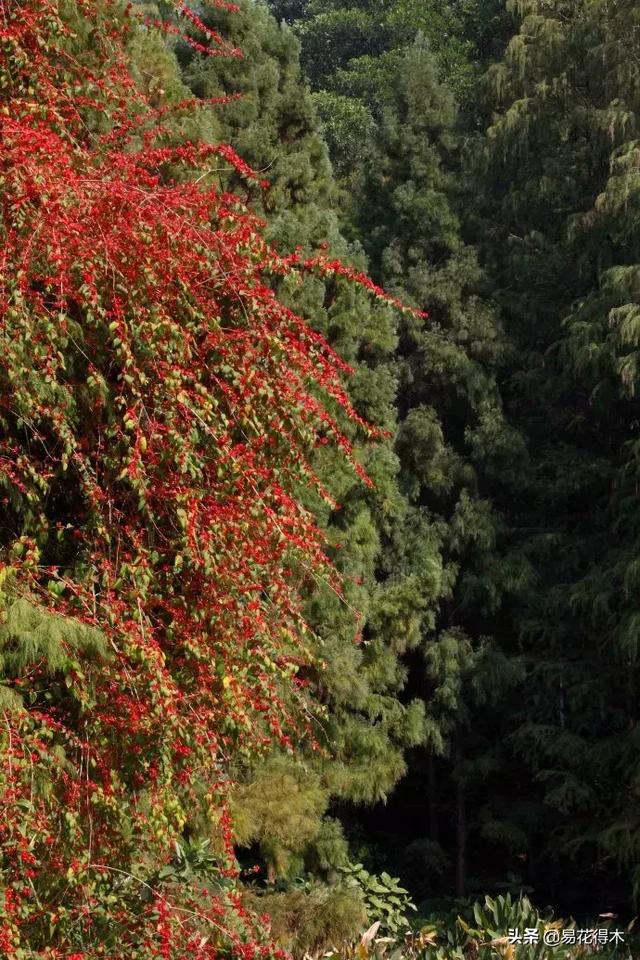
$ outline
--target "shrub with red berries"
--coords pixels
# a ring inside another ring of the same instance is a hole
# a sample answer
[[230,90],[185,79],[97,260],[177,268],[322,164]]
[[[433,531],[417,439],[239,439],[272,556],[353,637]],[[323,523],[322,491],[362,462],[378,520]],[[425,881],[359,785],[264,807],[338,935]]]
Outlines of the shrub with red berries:
[[[8,0],[0,12],[1,244],[0,285],[0,704],[1,708],[0,951],[6,960],[34,957],[62,960],[241,957],[249,959],[274,955],[263,925],[241,905],[227,804],[230,761],[250,760],[277,744],[289,749],[312,737],[305,685],[295,681],[311,647],[299,600],[305,585],[318,578],[334,579],[317,526],[302,504],[301,489],[320,485],[309,463],[314,445],[329,437],[354,459],[334,415],[339,408],[366,429],[350,407],[342,382],[347,369],[319,336],[277,300],[270,278],[313,270],[365,280],[335,261],[283,258],[265,242],[262,222],[216,186],[215,168],[227,164],[252,183],[261,180],[228,146],[187,143],[175,147],[163,127],[166,110],[153,109],[130,77],[126,53],[130,31],[159,29],[118,0]],[[195,820],[213,855],[188,881],[180,838]],[[239,55],[182,4],[191,43],[213,55]]]

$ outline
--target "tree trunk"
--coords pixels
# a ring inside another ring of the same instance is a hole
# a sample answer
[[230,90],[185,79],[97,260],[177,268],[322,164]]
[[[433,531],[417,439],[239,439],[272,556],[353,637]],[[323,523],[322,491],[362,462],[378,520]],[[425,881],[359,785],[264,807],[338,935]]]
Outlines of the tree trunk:
[[430,756],[428,763],[428,797],[429,819],[429,835],[431,840],[437,843],[439,839],[438,802],[437,791],[437,780],[435,762],[434,756]]
[[466,812],[466,792],[461,770],[462,762],[462,752],[460,740],[460,732],[456,737],[455,754],[457,775],[456,780],[456,875],[455,880],[456,896],[460,898],[465,897],[466,883],[466,853],[467,835]]

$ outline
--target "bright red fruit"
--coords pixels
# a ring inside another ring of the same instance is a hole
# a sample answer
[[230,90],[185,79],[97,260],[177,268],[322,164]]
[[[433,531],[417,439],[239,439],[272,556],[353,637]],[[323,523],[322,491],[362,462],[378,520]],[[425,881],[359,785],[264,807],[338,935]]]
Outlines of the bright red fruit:
[[[127,72],[126,43],[136,9],[113,0],[79,0],[64,7],[92,29],[90,51],[79,49],[56,0],[5,0],[0,17],[0,231],[0,478],[5,507],[0,533],[0,590],[5,610],[19,599],[66,617],[47,627],[65,655],[55,667],[45,648],[6,680],[26,705],[3,709],[0,801],[5,812],[0,832],[4,892],[0,895],[0,951],[9,960],[22,948],[47,959],[260,957],[274,952],[234,889],[237,874],[225,801],[230,757],[250,759],[276,743],[297,744],[305,737],[304,685],[292,682],[291,663],[303,664],[311,654],[298,599],[302,585],[317,577],[333,578],[316,524],[299,502],[302,486],[319,485],[308,462],[314,446],[329,436],[351,457],[350,446],[318,397],[330,397],[355,419],[341,381],[347,370],[323,340],[278,301],[268,281],[273,274],[319,269],[369,283],[333,261],[284,259],[264,241],[262,222],[199,173],[224,162],[251,181],[260,179],[227,145],[171,144],[161,123],[170,108],[153,111]],[[168,870],[175,844],[188,822],[210,834],[218,872],[202,886],[181,882]],[[239,55],[182,3],[178,9],[202,38],[189,42],[216,55]],[[78,623],[98,629],[105,644],[77,643]]]

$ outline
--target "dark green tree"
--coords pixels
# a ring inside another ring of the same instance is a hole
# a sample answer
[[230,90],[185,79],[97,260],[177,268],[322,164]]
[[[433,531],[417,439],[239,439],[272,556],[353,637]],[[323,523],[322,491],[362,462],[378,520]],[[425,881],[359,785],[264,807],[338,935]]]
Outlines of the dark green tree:
[[[514,614],[528,670],[525,699],[516,715],[513,741],[528,766],[531,794],[539,806],[529,828],[533,880],[579,904],[590,897],[599,904],[637,892],[640,869],[637,768],[639,655],[637,454],[638,403],[636,393],[639,239],[637,221],[638,10],[630,3],[531,2],[518,5],[524,20],[502,63],[491,71],[489,105],[495,112],[482,146],[483,213],[479,225],[485,259],[494,281],[514,350],[511,374],[505,389],[509,412],[526,435],[531,467],[522,477],[512,519],[538,581]],[[616,870],[622,871],[616,894]]]
[[470,117],[475,116],[474,85],[483,65],[500,54],[510,34],[512,21],[501,0],[479,3],[475,0],[454,0],[444,3],[437,0],[295,0],[268,0],[276,16],[289,22],[301,41],[303,69],[310,81],[338,179],[348,186],[348,193],[358,188],[360,170],[370,154],[386,92],[403,66],[404,53],[419,36],[427,42],[433,52],[437,74],[464,104]]
[[[495,377],[505,349],[493,309],[484,295],[487,285],[473,248],[464,243],[458,209],[464,201],[456,185],[459,119],[453,93],[442,77],[452,80],[458,67],[469,79],[481,58],[479,26],[473,43],[464,30],[468,10],[455,5],[439,6],[437,12],[416,4],[336,3],[329,0],[275,11],[294,22],[339,178],[350,194],[351,234],[363,240],[376,281],[431,314],[427,323],[402,322],[395,354],[400,426],[395,448],[400,461],[400,488],[407,504],[402,522],[396,522],[383,542],[385,565],[392,577],[402,573],[415,606],[428,614],[416,622],[422,654],[419,668],[412,670],[411,687],[427,705],[426,754],[416,754],[405,790],[419,792],[418,804],[428,809],[429,830],[420,832],[417,844],[441,868],[449,850],[456,850],[458,890],[465,888],[467,835],[483,833],[515,852],[521,833],[499,800],[467,818],[467,794],[480,795],[487,777],[505,763],[490,743],[499,723],[497,708],[520,674],[520,662],[512,644],[502,649],[494,636],[503,596],[523,588],[529,568],[508,542],[504,521],[491,507],[492,486],[505,484],[505,473],[514,475],[524,454],[518,438],[505,426]],[[437,810],[451,802],[457,805],[457,837],[442,836]],[[495,708],[494,728],[487,719],[490,700]]]
[[[449,758],[437,766],[446,782],[441,788],[456,799],[456,889],[463,894],[466,883],[466,845],[471,831],[483,827],[476,816],[467,818],[465,793],[477,794],[487,776],[499,769],[500,759],[487,714],[502,701],[522,671],[516,650],[501,647],[496,635],[503,598],[522,589],[528,574],[527,565],[509,543],[504,520],[492,505],[493,489],[514,473],[525,454],[520,439],[505,423],[496,378],[504,357],[504,341],[492,306],[486,295],[487,282],[474,249],[464,242],[458,212],[461,199],[456,183],[456,107],[451,91],[438,80],[437,62],[422,39],[406,51],[382,107],[376,147],[367,168],[356,228],[365,239],[375,277],[391,291],[429,312],[424,323],[409,319],[402,322],[398,350],[400,424],[396,448],[401,462],[400,484],[410,503],[412,535],[403,537],[402,563],[427,536],[436,536],[446,576],[446,590],[436,616],[422,625],[423,677],[420,687],[427,711],[427,783],[424,793],[431,809],[430,842],[438,842],[435,756]],[[418,553],[408,561],[418,570],[421,564]],[[418,762],[419,776],[425,781],[424,763]],[[503,836],[514,834],[505,826]]]
[[[306,679],[315,686],[326,708],[325,720],[316,736],[325,755],[310,756],[301,764],[283,756],[254,771],[238,793],[238,815],[244,810],[242,840],[259,844],[273,880],[308,870],[329,878],[347,858],[347,846],[330,804],[363,804],[385,799],[406,770],[404,751],[424,737],[424,711],[421,702],[400,697],[408,673],[402,655],[420,641],[422,619],[430,616],[446,582],[436,536],[430,535],[421,546],[423,567],[386,563],[385,544],[411,523],[411,509],[398,484],[399,461],[391,439],[396,429],[397,371],[391,359],[397,345],[397,321],[389,308],[373,305],[366,294],[337,278],[331,282],[312,279],[295,286],[278,283],[280,295],[327,337],[355,370],[347,385],[359,414],[389,433],[389,438],[359,448],[358,455],[374,486],[370,489],[358,482],[328,449],[319,447],[316,468],[340,506],[336,511],[312,502],[328,534],[331,551],[345,577],[345,595],[340,598],[328,584],[319,583],[306,602],[309,618],[315,629],[322,669]],[[185,85],[200,99],[239,93],[241,98],[218,108],[216,137],[226,139],[252,167],[262,170],[271,183],[267,192],[246,195],[247,203],[269,215],[270,235],[282,251],[340,257],[361,269],[367,265],[360,245],[346,243],[336,211],[339,196],[310,94],[300,72],[297,39],[263,5],[244,2],[238,12],[208,11],[205,21],[245,52],[244,59],[200,58],[183,44],[176,49]],[[289,814],[286,824],[266,829],[273,803]],[[189,115],[181,123],[197,122]]]

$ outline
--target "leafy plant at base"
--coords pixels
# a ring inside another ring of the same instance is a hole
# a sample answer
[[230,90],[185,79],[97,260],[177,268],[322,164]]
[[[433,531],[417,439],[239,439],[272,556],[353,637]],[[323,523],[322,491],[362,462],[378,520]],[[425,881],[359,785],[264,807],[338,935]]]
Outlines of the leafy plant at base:
[[[379,937],[380,922],[376,922],[359,940],[329,954],[333,960],[435,960],[576,960],[595,955],[605,960],[631,960],[634,948],[631,924],[624,933],[624,942],[605,945],[578,943],[545,945],[544,932],[553,930],[561,940],[563,930],[573,930],[577,937],[576,922],[542,917],[540,911],[525,897],[513,898],[508,894],[495,898],[487,897],[481,902],[460,901],[452,903],[450,911],[440,911],[437,916],[417,921],[415,931],[401,940],[390,937]],[[517,932],[522,936],[526,930],[530,931],[534,942],[529,944],[510,942],[510,934]]]
[[317,882],[309,882],[299,885],[293,884],[287,889],[263,892],[249,888],[244,901],[257,912],[265,911],[269,915],[272,932],[276,941],[296,957],[321,955],[353,940],[366,924],[366,910],[358,890],[339,884],[330,885]]
[[372,875],[359,863],[346,865],[340,871],[345,878],[347,885],[354,886],[360,891],[370,919],[380,921],[380,926],[383,931],[390,934],[396,934],[409,929],[408,910],[417,910],[407,890],[401,887],[397,878],[393,878],[383,871],[380,875]]

